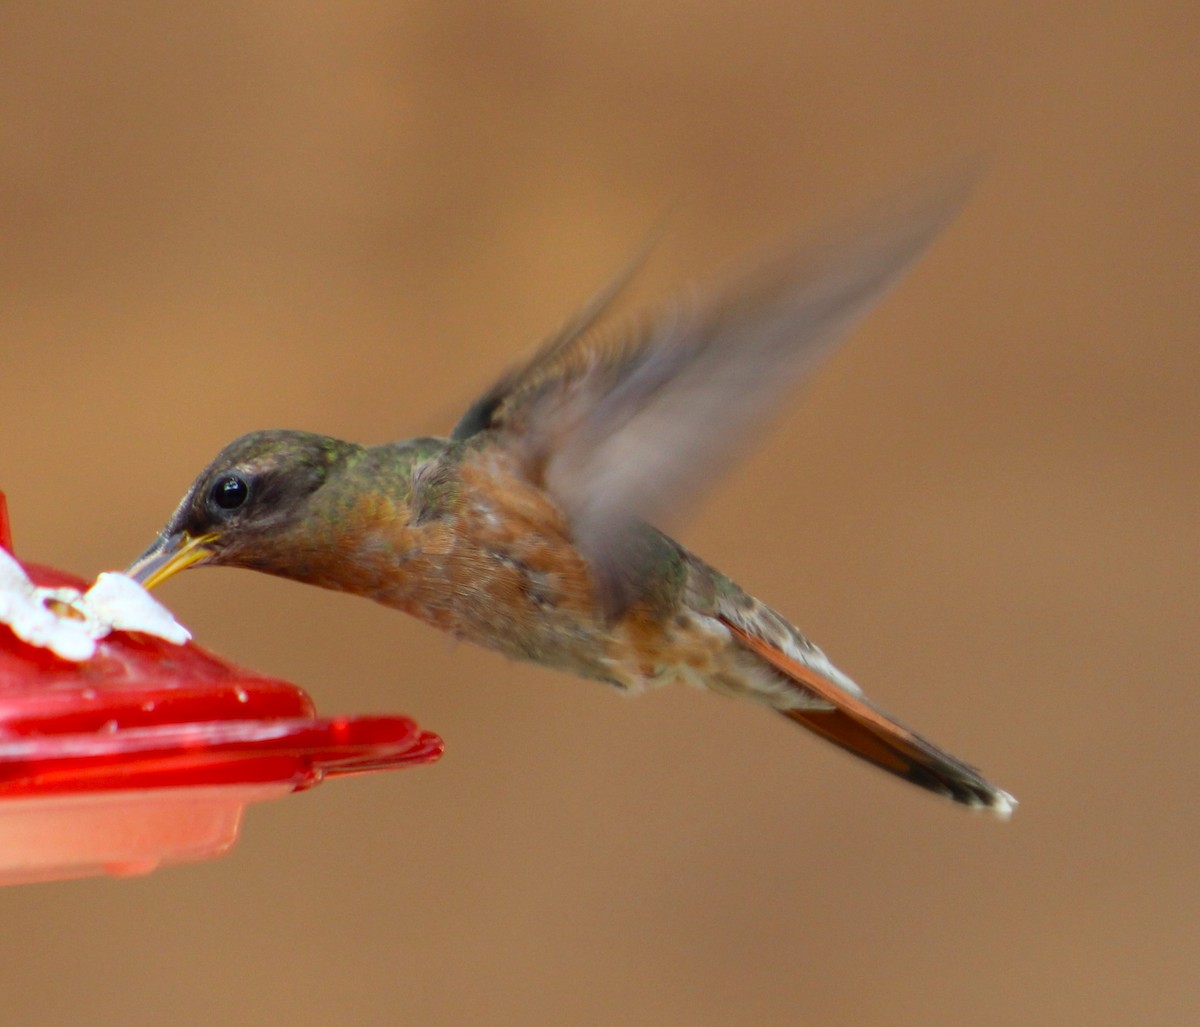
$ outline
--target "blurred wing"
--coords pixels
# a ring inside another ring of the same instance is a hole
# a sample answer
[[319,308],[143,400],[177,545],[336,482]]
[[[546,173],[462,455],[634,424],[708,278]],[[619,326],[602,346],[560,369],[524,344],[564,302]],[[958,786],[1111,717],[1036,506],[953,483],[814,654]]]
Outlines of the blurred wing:
[[927,192],[878,206],[850,222],[842,222],[794,246],[714,300],[679,299],[659,317],[617,335],[595,325],[623,280],[607,291],[580,321],[476,404],[463,423],[473,430],[497,430],[524,457],[528,473],[553,494],[572,524],[574,540],[595,573],[606,610],[617,614],[631,599],[646,535],[637,526],[685,506],[732,458],[750,431],[778,408],[783,396],[876,304],[957,211],[966,191],[942,189],[935,200]]
[[591,362],[597,354],[587,355],[596,342],[592,337],[592,332],[645,262],[654,241],[652,237],[633,258],[587,305],[538,351],[528,363],[507,373],[471,405],[454,428],[451,437],[457,440],[515,421],[522,405],[527,405],[533,396],[556,381],[570,376],[573,362]]

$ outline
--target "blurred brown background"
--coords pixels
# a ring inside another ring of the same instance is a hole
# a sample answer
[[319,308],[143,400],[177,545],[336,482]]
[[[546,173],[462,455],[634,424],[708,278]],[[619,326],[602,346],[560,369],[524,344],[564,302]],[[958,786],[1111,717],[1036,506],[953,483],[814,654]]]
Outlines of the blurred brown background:
[[665,217],[668,229],[641,288],[650,297],[946,156],[987,152],[992,167],[964,215],[685,529],[685,541],[798,622],[881,701],[1017,794],[1023,805],[1009,825],[979,819],[885,778],[756,709],[675,687],[635,700],[461,646],[371,604],[229,570],[189,573],[161,593],[207,646],[308,687],[326,711],[405,711],[447,738],[447,756],[436,767],[343,782],[253,810],[230,858],[129,880],[93,880],[0,891],[0,1020],[15,1024],[1187,1024],[1200,1014],[1196,883],[1198,514],[1198,28],[1194,5],[745,4],[739,1],[416,3],[6,4],[0,7],[0,468],[21,555],[87,574],[123,565],[149,542],[194,474],[227,439],[254,427],[293,426],[372,441],[446,430],[472,394],[574,310]]

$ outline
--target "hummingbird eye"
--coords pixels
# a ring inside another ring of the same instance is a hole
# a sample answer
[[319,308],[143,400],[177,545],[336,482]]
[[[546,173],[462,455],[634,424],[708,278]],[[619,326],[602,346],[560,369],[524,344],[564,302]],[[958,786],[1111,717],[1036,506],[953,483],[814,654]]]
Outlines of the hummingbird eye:
[[246,480],[238,474],[228,474],[218,479],[211,488],[209,496],[210,504],[222,511],[229,512],[236,510],[243,506],[249,498],[250,488]]

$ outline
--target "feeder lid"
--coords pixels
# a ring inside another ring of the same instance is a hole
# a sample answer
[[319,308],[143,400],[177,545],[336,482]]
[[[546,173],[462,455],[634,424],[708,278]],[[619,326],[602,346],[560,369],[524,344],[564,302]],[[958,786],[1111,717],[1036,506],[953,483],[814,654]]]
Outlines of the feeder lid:
[[316,785],[322,778],[434,762],[442,752],[442,740],[401,716],[319,718],[307,693],[292,684],[244,670],[195,645],[168,612],[129,579],[105,574],[95,587],[50,568],[21,564],[12,557],[5,502],[0,492],[0,884],[107,873],[144,873],[161,864],[219,856],[235,842],[244,805]]

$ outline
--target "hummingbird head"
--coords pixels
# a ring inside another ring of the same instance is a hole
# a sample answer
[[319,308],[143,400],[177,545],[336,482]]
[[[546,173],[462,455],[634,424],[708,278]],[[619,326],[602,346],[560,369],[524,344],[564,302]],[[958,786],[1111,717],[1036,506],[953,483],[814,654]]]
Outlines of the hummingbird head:
[[202,564],[244,567],[292,577],[303,577],[303,567],[318,540],[314,538],[313,498],[355,446],[325,436],[302,432],[273,430],[250,433],[227,445],[196,479],[153,544],[125,572],[150,589],[186,567]]

